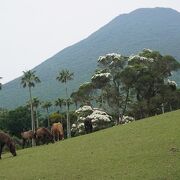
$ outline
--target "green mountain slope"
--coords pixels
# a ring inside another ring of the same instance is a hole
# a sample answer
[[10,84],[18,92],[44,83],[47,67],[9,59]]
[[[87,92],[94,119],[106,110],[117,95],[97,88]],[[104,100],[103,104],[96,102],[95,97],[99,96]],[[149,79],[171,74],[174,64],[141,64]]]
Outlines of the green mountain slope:
[[125,125],[123,125],[114,127],[87,135],[74,138],[57,143],[49,145],[21,150],[18,151],[18,156],[13,159],[9,153],[2,155],[0,173],[0,179],[4,179],[8,180],[12,179],[16,180],[23,179],[29,180],[36,179],[42,179],[53,180],[58,179],[69,180],[82,179],[86,180],[90,179],[97,180],[101,179],[105,180],[114,179],[123,179],[127,180],[131,179],[135,180],[166,179],[180,180],[180,163],[179,159],[180,147],[180,130],[179,132],[180,123],[179,119],[180,115],[180,110],[142,120]]
[[[180,53],[179,49],[180,45],[180,13],[172,9],[166,8],[149,8],[145,9],[138,9],[128,14],[124,14],[117,17],[109,23],[85,39],[61,51],[38,66],[33,69],[36,71],[42,82],[33,91],[33,96],[37,96],[41,99],[54,99],[60,96],[64,96],[64,86],[58,83],[55,79],[59,70],[67,68],[74,72],[75,76],[74,81],[70,82],[70,92],[77,89],[81,83],[89,80],[96,67],[97,58],[101,55],[113,52],[120,53],[126,55],[134,54],[140,51],[144,48],[149,48],[160,51],[163,54],[169,54],[174,56],[175,58],[180,59]],[[4,107],[12,108],[25,103],[28,97],[28,91],[20,87],[20,80],[19,78],[4,85],[3,89],[0,93],[0,104]],[[176,73],[175,77],[180,85],[180,77]]]

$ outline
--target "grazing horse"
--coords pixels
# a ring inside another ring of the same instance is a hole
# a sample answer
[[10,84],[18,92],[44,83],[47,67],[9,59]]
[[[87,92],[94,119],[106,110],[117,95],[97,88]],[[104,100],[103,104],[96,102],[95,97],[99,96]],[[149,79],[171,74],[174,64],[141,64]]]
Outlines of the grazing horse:
[[92,123],[91,120],[92,119],[86,118],[84,122],[85,131],[88,135],[88,133],[92,133],[93,129]]
[[18,155],[16,154],[15,145],[13,141],[9,135],[1,131],[0,134],[0,158],[1,160],[1,156],[4,145],[8,145],[7,146],[12,154],[14,156]]
[[57,123],[53,123],[53,124],[51,128],[51,132],[53,136],[55,141],[63,140],[64,138],[64,133],[62,124],[59,122]]
[[31,142],[34,137],[35,139],[35,136],[32,130],[27,131],[23,132],[22,131],[21,136],[23,140],[22,144],[22,148],[26,147],[25,146],[25,145],[29,146],[27,145],[32,145]]
[[42,127],[42,128],[37,129],[37,131],[35,133],[36,140],[36,144],[39,145],[40,140],[42,143],[42,144],[46,144],[44,143],[48,144],[50,142],[54,143],[53,135],[51,133],[47,128]]

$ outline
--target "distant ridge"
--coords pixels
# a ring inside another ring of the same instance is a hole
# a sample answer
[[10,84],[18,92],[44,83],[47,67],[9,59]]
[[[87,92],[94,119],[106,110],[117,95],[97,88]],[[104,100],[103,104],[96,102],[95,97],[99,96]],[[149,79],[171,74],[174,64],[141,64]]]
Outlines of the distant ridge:
[[[69,83],[70,89],[70,93],[78,88],[80,84],[86,81],[89,81],[91,76],[95,69],[97,64],[97,58],[102,55],[113,52],[120,53],[126,55],[134,54],[140,51],[144,48],[148,48],[160,51],[163,54],[169,54],[174,56],[178,60],[180,60],[180,13],[177,11],[170,8],[161,8],[143,8],[135,10],[128,14],[123,14],[115,18],[109,23],[98,30],[87,38],[75,44],[64,49],[34,68],[42,82],[33,89],[33,96],[37,96],[42,100],[53,100],[60,96],[64,96],[64,85],[57,82],[56,77],[59,70],[66,68],[75,73],[75,79]],[[6,84],[5,84],[0,92],[0,106],[8,108],[13,108],[25,104],[28,98],[28,94],[27,89],[20,88],[20,78],[18,78]],[[180,86],[180,76],[175,75],[176,81]]]

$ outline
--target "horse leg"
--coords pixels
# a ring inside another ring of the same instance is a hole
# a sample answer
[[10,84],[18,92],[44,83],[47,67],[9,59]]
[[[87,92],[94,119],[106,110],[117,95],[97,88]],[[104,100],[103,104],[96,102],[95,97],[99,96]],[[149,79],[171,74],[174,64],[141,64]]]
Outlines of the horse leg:
[[52,131],[52,133],[54,141],[55,143],[55,139],[56,140],[54,131]]
[[36,144],[38,147],[39,143],[39,137],[36,137]]
[[58,141],[62,140],[61,139],[61,135],[59,131],[58,133]]
[[26,141],[23,137],[22,147],[24,150],[25,145],[25,141]]
[[3,143],[1,144],[0,145],[0,160],[1,158],[2,150],[5,144]]

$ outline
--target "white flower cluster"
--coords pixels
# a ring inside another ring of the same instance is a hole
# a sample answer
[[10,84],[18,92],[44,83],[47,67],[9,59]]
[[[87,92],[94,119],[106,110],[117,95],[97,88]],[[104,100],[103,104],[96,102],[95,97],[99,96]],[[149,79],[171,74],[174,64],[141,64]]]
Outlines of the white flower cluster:
[[86,117],[90,119],[91,119],[92,123],[96,123],[100,122],[102,123],[105,122],[103,123],[110,122],[112,121],[112,117],[107,114],[106,112],[99,110],[94,110],[92,114]]
[[153,50],[146,48],[145,49],[144,47],[143,52],[147,53],[145,52],[149,53],[152,53],[153,51]]
[[172,81],[168,79],[167,81],[168,85],[174,86],[177,87],[177,83],[174,81]]
[[128,62],[130,62],[134,60],[137,60],[141,62],[148,62],[153,63],[154,61],[154,59],[152,58],[147,58],[142,56],[136,55],[132,55],[128,58]]
[[118,59],[122,57],[122,55],[121,54],[113,53],[109,53],[105,55],[107,56],[105,57],[110,57],[117,58]]
[[93,80],[94,79],[103,77],[111,79],[109,78],[111,78],[111,74],[109,73],[98,73],[92,76],[94,77],[90,78]]
[[[93,109],[89,106],[84,106],[75,111],[79,117],[78,118],[77,124],[73,124],[71,130],[73,132],[83,133],[85,129],[84,128],[84,121],[87,117],[92,123],[93,129],[97,130],[98,129],[102,129],[108,127],[107,125],[109,125],[112,121],[112,117],[110,116],[105,112],[99,109],[95,108]],[[89,114],[86,113],[88,112]]]
[[77,127],[76,124],[72,124],[72,128],[76,128]]
[[122,121],[120,118],[120,120],[122,124],[126,124],[131,122],[135,120],[133,117],[129,116],[123,116]]
[[78,131],[80,133],[84,132],[84,123],[78,123],[80,124],[75,125],[77,124],[72,124],[72,126],[71,131],[74,132]]
[[93,110],[91,106],[85,106],[81,107],[77,110],[74,112],[78,115],[83,114],[87,112],[93,112]]
[[101,62],[108,59],[119,59],[123,56],[121,54],[113,53],[109,53],[104,56],[100,56],[98,59],[98,62]]

